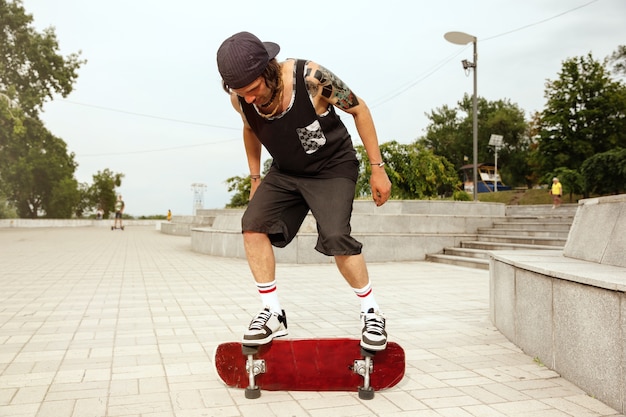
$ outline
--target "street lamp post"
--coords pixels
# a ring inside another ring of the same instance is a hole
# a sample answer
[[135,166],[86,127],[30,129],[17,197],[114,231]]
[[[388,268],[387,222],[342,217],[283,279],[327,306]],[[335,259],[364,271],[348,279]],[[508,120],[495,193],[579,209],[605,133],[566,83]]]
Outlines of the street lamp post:
[[478,136],[477,102],[477,39],[476,37],[463,32],[448,32],[443,36],[446,40],[454,44],[465,45],[469,43],[473,43],[473,63],[463,59],[462,63],[465,70],[472,68],[473,70],[473,200],[477,202],[477,190],[478,186],[477,177],[477,172]]

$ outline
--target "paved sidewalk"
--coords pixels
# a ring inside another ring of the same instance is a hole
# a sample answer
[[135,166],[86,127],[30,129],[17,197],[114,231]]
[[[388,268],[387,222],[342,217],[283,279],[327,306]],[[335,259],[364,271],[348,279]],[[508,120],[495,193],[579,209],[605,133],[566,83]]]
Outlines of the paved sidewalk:
[[[307,416],[314,417],[353,416],[462,417],[529,416],[554,417],[619,416],[616,412],[527,356],[503,337],[488,320],[488,272],[425,262],[369,264],[377,299],[388,317],[389,338],[405,347],[407,359],[406,378],[394,389],[378,392],[372,401],[360,401],[356,393],[264,392],[259,400],[245,400],[243,390],[226,389],[218,380],[211,361],[214,348],[222,341],[238,340],[260,302],[245,260],[208,257],[191,251],[189,238],[165,235],[146,227],[129,227],[123,232],[103,228],[45,229],[0,229],[0,417],[88,417]],[[290,319],[290,338],[359,336],[358,301],[332,264],[324,265],[278,265],[279,292]]]

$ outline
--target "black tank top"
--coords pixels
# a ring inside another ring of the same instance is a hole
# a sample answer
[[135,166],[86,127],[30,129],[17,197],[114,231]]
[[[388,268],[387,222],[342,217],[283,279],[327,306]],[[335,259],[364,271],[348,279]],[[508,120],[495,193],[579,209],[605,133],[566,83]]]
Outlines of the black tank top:
[[241,97],[239,100],[247,121],[257,137],[273,158],[272,168],[291,175],[324,178],[346,177],[356,181],[358,174],[358,160],[349,133],[332,106],[322,115],[317,115],[306,88],[304,76],[305,60],[296,60],[295,65],[295,80],[293,104],[286,112],[271,119],[267,119],[259,115],[254,105],[246,103]]

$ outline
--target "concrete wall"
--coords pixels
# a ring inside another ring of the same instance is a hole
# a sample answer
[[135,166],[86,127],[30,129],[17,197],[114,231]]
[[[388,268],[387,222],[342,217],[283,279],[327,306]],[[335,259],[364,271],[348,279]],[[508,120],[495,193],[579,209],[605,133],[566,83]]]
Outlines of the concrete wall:
[[[376,262],[424,260],[427,253],[440,252],[444,247],[458,246],[461,241],[474,237],[478,228],[492,226],[494,220],[503,218],[505,208],[504,204],[490,203],[458,202],[432,200],[434,201],[391,201],[379,208],[371,201],[355,201],[351,224],[354,237],[364,245],[363,253],[368,261]],[[211,213],[216,216],[211,227],[200,227],[191,229],[192,250],[216,256],[245,258],[241,233],[241,222],[242,210],[225,210]],[[293,242],[285,248],[274,248],[277,263],[326,263],[333,262],[333,258],[322,255],[314,249],[317,239],[316,220],[309,213]]]
[[387,202],[382,206],[378,207],[370,200],[354,200],[353,213],[390,214],[428,214],[439,215],[492,216],[505,216],[505,205],[498,203],[489,203],[460,201],[440,200],[391,200]]
[[[79,219],[0,219],[0,228],[11,228],[15,227],[26,228],[32,228],[63,227],[111,227],[113,223],[113,220],[101,220]],[[128,220],[124,219],[123,222],[124,226],[159,226],[162,221],[160,220]]]

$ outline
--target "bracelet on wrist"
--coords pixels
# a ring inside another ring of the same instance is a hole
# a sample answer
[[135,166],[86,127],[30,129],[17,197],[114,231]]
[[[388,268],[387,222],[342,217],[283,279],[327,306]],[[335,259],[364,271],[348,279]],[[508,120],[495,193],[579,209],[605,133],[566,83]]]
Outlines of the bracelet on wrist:
[[261,175],[256,174],[254,175],[250,175],[250,179],[253,181],[255,181],[260,180],[261,176]]
[[383,160],[382,162],[378,163],[370,163],[371,167],[372,166],[384,167],[385,163]]

